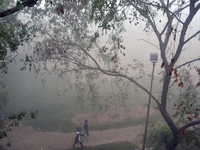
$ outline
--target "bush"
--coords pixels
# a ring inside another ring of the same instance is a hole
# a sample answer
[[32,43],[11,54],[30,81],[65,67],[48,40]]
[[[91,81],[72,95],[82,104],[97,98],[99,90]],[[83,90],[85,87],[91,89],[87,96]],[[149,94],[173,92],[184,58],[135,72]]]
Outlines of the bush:
[[[171,131],[167,125],[166,124],[164,125],[158,125],[155,127],[151,129],[149,129],[147,138],[146,143],[148,147],[154,147],[154,149],[159,150],[167,149],[165,147],[170,145],[171,143],[172,145],[173,136]],[[193,130],[186,130],[182,132],[178,135],[179,139],[178,143],[179,143],[176,148],[176,150],[188,150],[192,149],[195,150],[199,150],[200,148],[200,140],[199,142],[200,137],[200,133],[198,129],[199,128],[193,128]]]
[[155,148],[153,149],[160,150],[166,149],[165,148],[166,145],[170,145],[172,141],[172,137],[173,137],[172,133],[167,125],[157,125],[157,126],[151,129],[149,129],[147,138],[146,143],[149,147],[150,146]]

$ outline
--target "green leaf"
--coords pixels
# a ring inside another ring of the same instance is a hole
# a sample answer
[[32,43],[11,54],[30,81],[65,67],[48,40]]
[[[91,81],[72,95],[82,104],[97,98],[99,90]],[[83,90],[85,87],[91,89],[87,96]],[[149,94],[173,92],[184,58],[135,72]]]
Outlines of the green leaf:
[[24,7],[24,5],[18,1],[17,3],[17,7],[22,10]]

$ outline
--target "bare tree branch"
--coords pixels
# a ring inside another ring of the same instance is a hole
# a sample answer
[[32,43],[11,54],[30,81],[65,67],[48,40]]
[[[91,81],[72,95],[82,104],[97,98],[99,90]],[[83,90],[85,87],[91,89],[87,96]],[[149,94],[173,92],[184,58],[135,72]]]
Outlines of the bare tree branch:
[[180,133],[182,130],[183,130],[188,128],[192,126],[200,124],[200,120],[194,120],[196,121],[192,121],[186,124],[178,129]]
[[200,33],[200,30],[198,31],[193,35],[184,42],[184,44],[185,44],[193,38],[198,34]]
[[200,58],[199,58],[192,60],[185,63],[173,69],[175,70],[190,63],[197,61],[200,61]]
[[[190,8],[191,10],[187,18],[186,19],[182,29],[179,41],[179,46],[178,44],[177,50],[174,56],[174,62],[172,64],[172,68],[178,59],[181,53],[181,51],[184,45],[184,39],[189,25],[199,9],[200,7],[200,3],[197,7],[198,9],[193,9],[193,6],[192,5],[194,4],[190,4]],[[189,37],[188,41],[190,39]]]
[[[134,83],[139,87],[142,89],[152,97],[157,104],[159,108],[160,104],[160,102],[145,88],[137,82],[132,78],[122,74],[118,72],[114,73],[113,73],[110,71],[101,69],[101,68],[97,62],[89,53],[85,52],[93,61],[95,63],[97,67],[98,68],[92,68],[94,67],[86,66],[89,67],[91,69],[96,69],[107,75],[112,76],[116,76],[125,78]],[[78,45],[77,45],[78,47],[80,46]],[[80,48],[82,49],[81,46]],[[82,65],[84,65],[83,63]]]
[[152,43],[143,39],[139,39],[137,40],[142,40],[152,45],[158,49],[160,50],[161,49]]

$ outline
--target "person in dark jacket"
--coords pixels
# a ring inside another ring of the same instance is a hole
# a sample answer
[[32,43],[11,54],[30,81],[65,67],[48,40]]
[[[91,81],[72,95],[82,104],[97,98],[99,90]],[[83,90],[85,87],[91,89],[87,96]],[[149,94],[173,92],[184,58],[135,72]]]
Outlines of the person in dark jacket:
[[84,135],[85,134],[89,135],[88,126],[88,120],[85,120],[84,127],[84,128],[86,131],[87,132],[83,133],[83,137]]
[[73,143],[73,147],[75,147],[75,145],[78,141],[80,143],[82,147],[84,147],[82,143],[81,135],[82,137],[81,132],[81,130],[78,126],[77,128],[76,135],[74,145]]

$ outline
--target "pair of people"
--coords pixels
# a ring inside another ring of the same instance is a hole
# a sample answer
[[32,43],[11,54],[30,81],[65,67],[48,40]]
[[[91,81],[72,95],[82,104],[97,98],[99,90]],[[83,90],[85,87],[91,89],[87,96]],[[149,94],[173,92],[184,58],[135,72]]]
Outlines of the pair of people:
[[85,136],[83,135],[85,134],[89,135],[88,130],[88,121],[86,120],[85,119],[84,128],[86,131],[85,133],[81,134],[81,129],[78,127],[77,126],[76,132],[75,143],[74,141],[73,147],[75,147],[75,145],[78,141],[80,143],[82,147],[84,147],[82,143],[81,136]]

